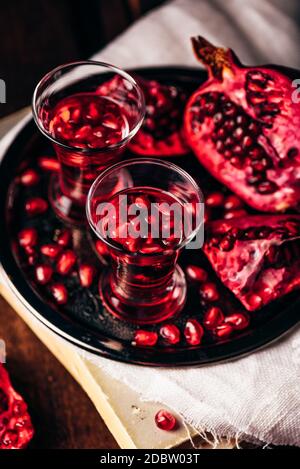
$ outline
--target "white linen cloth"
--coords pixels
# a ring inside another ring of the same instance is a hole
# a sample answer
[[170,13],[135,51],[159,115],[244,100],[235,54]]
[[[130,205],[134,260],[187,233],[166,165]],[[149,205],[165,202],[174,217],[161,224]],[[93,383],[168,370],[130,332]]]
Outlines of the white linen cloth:
[[[217,437],[226,436],[278,445],[300,445],[300,329],[298,327],[275,343],[246,357],[226,363],[201,367],[156,369],[113,362],[80,350],[82,354],[114,377],[136,390],[144,400],[155,401],[167,406],[181,415],[182,419],[200,432],[208,431]],[[190,36],[200,34],[217,43],[232,46],[245,63],[254,63],[272,62],[300,68],[300,56],[298,50],[300,31],[294,19],[300,11],[300,6],[297,0],[194,0],[176,0],[150,13],[135,24],[102,51],[95,55],[96,59],[110,62],[125,68],[144,65],[167,64],[196,64],[190,45]],[[1,151],[17,130],[13,130],[0,146]]]

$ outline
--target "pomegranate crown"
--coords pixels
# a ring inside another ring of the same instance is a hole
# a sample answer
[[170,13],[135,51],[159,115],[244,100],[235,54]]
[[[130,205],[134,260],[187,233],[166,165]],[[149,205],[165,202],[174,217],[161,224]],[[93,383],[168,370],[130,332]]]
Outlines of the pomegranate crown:
[[210,75],[222,81],[224,71],[232,71],[233,67],[233,63],[240,64],[238,59],[231,49],[226,49],[221,47],[217,47],[212,44],[207,40],[200,36],[191,38],[193,49],[197,59],[207,67]]

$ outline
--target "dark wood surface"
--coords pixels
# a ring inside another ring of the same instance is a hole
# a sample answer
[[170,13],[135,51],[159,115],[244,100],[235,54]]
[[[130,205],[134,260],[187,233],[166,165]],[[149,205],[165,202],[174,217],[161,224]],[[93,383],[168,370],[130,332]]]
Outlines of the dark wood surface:
[[21,393],[28,404],[36,433],[29,448],[50,449],[82,449],[96,448],[101,449],[115,449],[119,448],[116,442],[86,394],[77,383],[48,350],[36,337],[4,299],[0,297],[0,338],[6,342],[7,354],[7,367],[16,390]]

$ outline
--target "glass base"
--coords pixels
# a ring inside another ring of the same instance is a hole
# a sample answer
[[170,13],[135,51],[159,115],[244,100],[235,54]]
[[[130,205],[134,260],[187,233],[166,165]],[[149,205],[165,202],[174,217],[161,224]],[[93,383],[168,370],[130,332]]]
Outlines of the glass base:
[[64,194],[60,188],[59,179],[58,175],[54,174],[51,178],[49,186],[49,200],[55,213],[65,222],[77,225],[83,225],[87,223],[86,216],[85,208],[85,204],[80,203],[80,204]]
[[177,265],[174,274],[174,282],[172,290],[166,293],[165,297],[158,302],[145,303],[134,301],[130,302],[126,299],[122,298],[115,293],[110,269],[106,269],[101,276],[99,284],[99,293],[104,306],[109,312],[120,319],[137,324],[151,324],[161,322],[175,316],[183,309],[186,298],[186,280],[182,269]]

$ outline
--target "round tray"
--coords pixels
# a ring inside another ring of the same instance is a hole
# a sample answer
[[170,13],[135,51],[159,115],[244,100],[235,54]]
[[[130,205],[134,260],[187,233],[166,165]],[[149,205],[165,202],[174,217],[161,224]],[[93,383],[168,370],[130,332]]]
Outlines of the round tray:
[[[102,306],[98,293],[97,277],[90,288],[81,288],[76,269],[68,276],[62,278],[56,273],[54,277],[54,281],[63,281],[69,291],[69,302],[64,306],[57,306],[51,299],[48,288],[37,285],[34,279],[34,268],[27,264],[23,251],[19,247],[17,241],[18,231],[27,226],[37,227],[41,244],[52,240],[55,231],[63,227],[63,223],[49,208],[46,214],[28,220],[24,210],[24,202],[28,197],[41,196],[47,199],[48,173],[41,174],[41,183],[31,188],[24,188],[18,182],[18,174],[27,167],[37,167],[37,158],[42,155],[54,155],[53,149],[38,131],[31,119],[21,130],[2,157],[0,173],[0,210],[2,222],[0,233],[0,259],[8,285],[32,314],[50,329],[70,342],[93,353],[119,361],[154,366],[168,366],[197,365],[221,361],[240,356],[255,350],[276,339],[297,323],[299,316],[299,306],[300,294],[296,292],[263,308],[258,312],[251,314],[250,326],[245,331],[238,331],[228,339],[220,341],[206,331],[201,346],[188,346],[183,337],[179,344],[169,346],[160,339],[155,347],[138,347],[133,342],[134,332],[138,327],[112,317]],[[190,93],[207,77],[204,71],[194,68],[157,67],[133,70],[138,74],[146,78],[180,86]],[[243,311],[243,307],[235,298],[219,281],[201,251],[184,250],[179,262],[183,269],[189,264],[198,264],[208,271],[211,280],[217,284],[222,297],[221,306],[228,312]],[[87,226],[82,228],[71,227],[73,248],[78,257],[78,261],[90,262],[96,267],[99,275],[104,266],[103,258],[98,257],[95,248],[95,240]],[[193,155],[169,159],[187,170],[199,183],[204,192],[215,187],[225,191],[204,169]],[[196,285],[190,284],[188,288],[188,298],[184,310],[173,322],[182,330],[187,319],[194,318],[201,322],[203,313]],[[158,331],[161,325],[156,325],[145,329]],[[217,218],[221,215],[216,213],[213,218]]]

